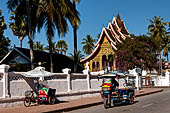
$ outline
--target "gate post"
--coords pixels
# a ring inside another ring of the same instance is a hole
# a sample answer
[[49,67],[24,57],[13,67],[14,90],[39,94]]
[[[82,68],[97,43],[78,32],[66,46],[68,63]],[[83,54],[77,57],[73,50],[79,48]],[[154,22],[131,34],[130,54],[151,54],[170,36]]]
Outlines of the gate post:
[[72,88],[71,81],[71,69],[67,68],[66,68],[62,70],[64,74],[67,74],[67,80],[68,92],[70,92]]
[[3,73],[3,80],[2,78],[3,84],[3,94],[2,98],[9,98],[8,89],[8,73],[9,65],[2,64],[1,66],[0,64],[0,72]]
[[87,87],[89,91],[91,88],[90,75],[90,74],[89,70],[83,70],[83,74],[86,74],[87,76]]

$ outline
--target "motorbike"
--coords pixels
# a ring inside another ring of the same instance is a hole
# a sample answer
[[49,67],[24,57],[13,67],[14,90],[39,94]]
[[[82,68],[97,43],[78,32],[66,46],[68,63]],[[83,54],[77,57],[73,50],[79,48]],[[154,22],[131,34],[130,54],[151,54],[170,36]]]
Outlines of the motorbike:
[[37,95],[35,91],[27,91],[25,92],[24,105],[25,107],[29,107],[31,104],[32,103],[36,104],[37,106],[39,104],[39,100]]
[[133,104],[135,101],[135,93],[134,88],[132,88],[131,86],[127,86],[131,84],[126,83],[123,83],[124,88],[119,88],[119,84],[120,85],[116,79],[117,75],[110,73],[109,74],[105,74],[100,77],[104,80],[103,81],[101,87],[101,95],[103,99],[104,106],[106,109],[112,106],[111,105],[111,104],[115,105],[115,103],[122,102],[126,102],[130,104]]

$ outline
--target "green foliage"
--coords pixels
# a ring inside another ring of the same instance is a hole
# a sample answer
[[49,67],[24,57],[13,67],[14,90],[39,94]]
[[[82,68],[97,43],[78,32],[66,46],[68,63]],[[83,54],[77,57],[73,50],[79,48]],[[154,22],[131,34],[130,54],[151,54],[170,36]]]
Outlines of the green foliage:
[[152,40],[153,39],[144,35],[140,36],[137,36],[131,35],[131,38],[125,38],[127,39],[123,41],[123,43],[118,44],[118,50],[116,51],[117,61],[116,60],[118,69],[122,70],[126,70],[135,68],[136,66],[139,67],[143,69],[150,69],[148,70],[156,69],[157,67],[157,61],[158,61],[156,52],[158,48],[157,47],[156,43]]
[[97,41],[94,39],[89,35],[87,35],[84,39],[83,37],[83,41],[80,43],[83,44],[83,49],[84,53],[89,54],[91,54],[93,52],[94,48],[94,43]]
[[0,8],[0,59],[2,59],[8,52],[8,48],[10,45],[10,40],[6,37],[4,35],[4,31],[6,28],[6,24],[5,23],[3,15],[2,17],[2,12]]
[[6,28],[5,19],[4,21],[4,16],[2,16],[2,12],[0,8],[0,35],[2,36],[4,32],[4,31]]
[[67,50],[68,50],[68,46],[66,42],[63,40],[59,40],[56,45],[56,49],[57,49],[59,54],[59,51],[62,55],[63,53],[63,51],[65,55]]
[[20,46],[22,49],[22,41],[26,35],[27,33],[27,23],[25,19],[23,17],[16,15],[15,11],[14,10],[11,14],[10,21],[11,21],[9,25],[9,29],[10,27],[11,29],[12,30],[14,35],[17,36],[18,36],[18,37],[20,41]]
[[36,41],[33,45],[34,50],[43,51],[44,49],[43,45],[44,46],[45,45],[40,43],[42,42]]
[[[85,57],[84,56],[80,50],[77,52],[77,59],[78,57],[77,64],[81,64],[80,61],[81,60]],[[74,55],[71,53],[69,53],[71,57],[72,60],[74,60]]]
[[168,54],[170,50],[170,38],[169,33],[167,27],[168,26],[170,22],[163,22],[164,18],[161,18],[159,15],[158,17],[154,16],[153,18],[148,21],[150,21],[150,25],[148,27],[148,33],[153,39],[159,48],[158,48],[157,52],[160,53],[163,49],[163,55],[166,56],[167,56],[167,62],[168,60]]

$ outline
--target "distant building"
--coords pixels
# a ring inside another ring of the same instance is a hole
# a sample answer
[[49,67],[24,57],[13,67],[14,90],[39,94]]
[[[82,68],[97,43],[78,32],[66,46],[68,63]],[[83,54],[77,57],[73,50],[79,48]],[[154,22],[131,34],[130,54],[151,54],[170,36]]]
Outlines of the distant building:
[[89,64],[89,70],[95,72],[93,71],[98,71],[103,70],[108,67],[115,70],[116,68],[116,61],[115,50],[117,50],[117,44],[122,42],[122,40],[124,40],[128,37],[130,37],[128,30],[127,30],[123,21],[118,14],[116,19],[114,16],[112,22],[109,22],[108,27],[103,26],[103,28],[97,43],[96,43],[94,51],[87,57],[80,61],[85,65]]
[[[21,48],[15,47],[0,61],[0,64],[5,64],[10,65],[10,70],[8,71],[27,71],[31,70],[30,63],[30,50],[25,48]],[[53,66],[54,72],[62,72],[62,69],[66,68],[70,68],[73,72],[74,65],[74,61],[70,58],[64,55],[60,54],[53,53]],[[46,67],[44,68],[48,71],[50,71],[50,54],[46,52],[42,51],[37,51],[35,50],[33,51],[34,55],[34,63],[35,67],[39,66],[38,62],[39,64],[41,61],[41,66]],[[81,72],[82,72],[83,66],[82,68],[79,64],[78,67],[78,71]]]

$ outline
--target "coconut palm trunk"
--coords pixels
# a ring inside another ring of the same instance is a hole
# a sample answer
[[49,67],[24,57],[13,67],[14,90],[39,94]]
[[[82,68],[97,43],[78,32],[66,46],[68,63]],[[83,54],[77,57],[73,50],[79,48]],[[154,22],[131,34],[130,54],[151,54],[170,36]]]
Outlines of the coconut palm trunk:
[[22,48],[22,42],[24,38],[24,36],[20,36],[19,38],[20,42],[20,48]]
[[22,40],[20,40],[20,48],[22,48]]
[[29,5],[30,7],[29,2],[29,0],[26,0],[26,4],[28,17],[28,32],[30,33],[28,33],[30,48],[30,57],[31,65],[31,69],[34,69],[34,61],[33,48],[33,40],[32,36],[31,23],[30,9]]
[[[74,72],[77,72],[77,27],[76,24],[73,28],[74,38],[74,63],[75,61],[74,66]],[[75,7],[76,10],[76,4],[77,3],[73,2],[73,6]]]
[[50,59],[50,71],[53,72],[53,64],[52,51],[53,51],[52,48],[52,37],[50,33],[49,36],[49,47]]

